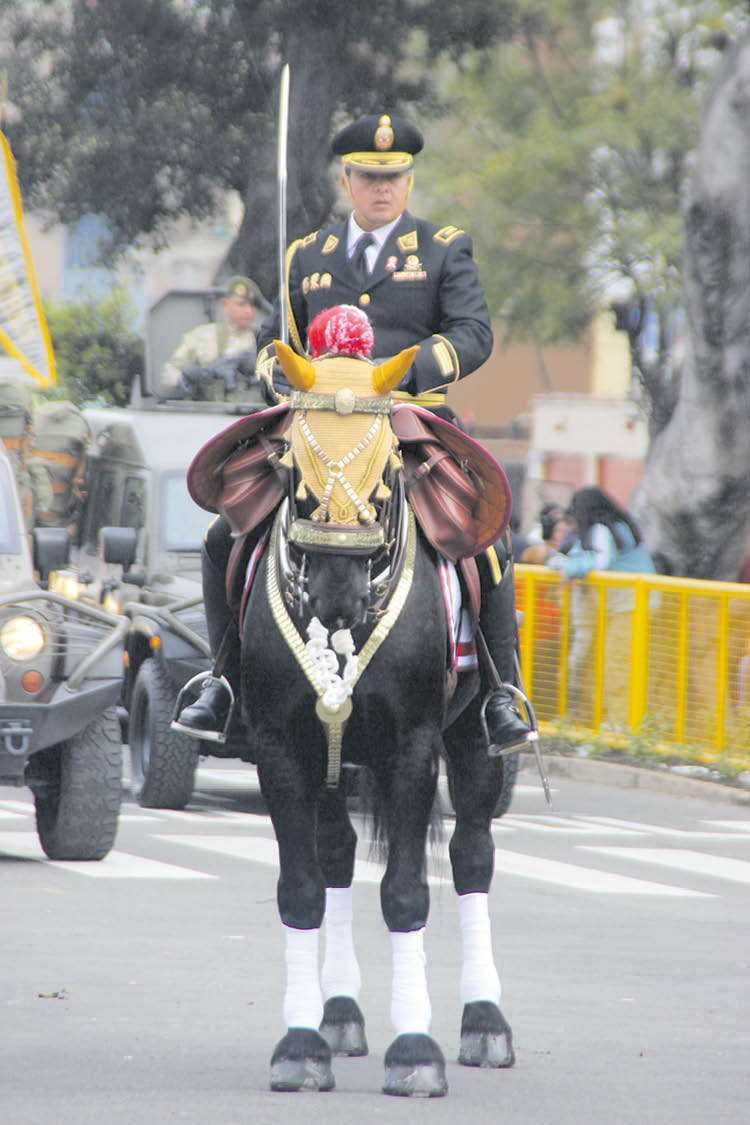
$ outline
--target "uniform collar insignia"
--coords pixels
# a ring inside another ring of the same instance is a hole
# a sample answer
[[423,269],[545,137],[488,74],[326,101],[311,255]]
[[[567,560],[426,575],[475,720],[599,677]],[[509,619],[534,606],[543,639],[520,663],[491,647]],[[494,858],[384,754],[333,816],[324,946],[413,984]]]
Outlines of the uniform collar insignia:
[[339,244],[339,238],[333,234],[329,234],[322,248],[321,253],[327,255],[333,252]]
[[397,244],[400,250],[404,253],[417,250],[418,248],[418,238],[416,229],[398,237]]

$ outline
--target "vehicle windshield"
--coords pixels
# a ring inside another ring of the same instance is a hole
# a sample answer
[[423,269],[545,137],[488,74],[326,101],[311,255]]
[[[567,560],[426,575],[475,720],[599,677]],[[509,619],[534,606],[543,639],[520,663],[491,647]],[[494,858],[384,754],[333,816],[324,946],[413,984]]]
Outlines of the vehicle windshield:
[[14,500],[13,484],[8,465],[0,461],[0,554],[11,555],[19,555],[21,550],[21,541],[17,524],[17,513]]
[[196,505],[188,493],[184,472],[165,475],[162,479],[160,513],[162,547],[167,550],[178,551],[200,550],[205,532],[213,516]]

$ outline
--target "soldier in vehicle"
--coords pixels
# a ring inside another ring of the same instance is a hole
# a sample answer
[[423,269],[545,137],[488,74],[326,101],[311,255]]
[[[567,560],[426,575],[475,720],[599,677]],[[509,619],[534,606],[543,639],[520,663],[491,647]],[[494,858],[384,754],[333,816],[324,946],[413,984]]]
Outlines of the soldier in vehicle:
[[221,303],[222,321],[203,324],[185,333],[178,346],[163,368],[161,382],[163,390],[179,391],[179,396],[199,400],[217,400],[242,401],[254,377],[257,348],[254,327],[261,309],[267,307],[258,286],[249,278],[236,276],[228,281]]
[[[421,133],[407,121],[384,114],[365,117],[342,129],[333,139],[332,152],[342,158],[342,185],[353,207],[350,217],[293,243],[287,253],[287,298],[290,345],[304,354],[307,326],[321,310],[346,303],[365,310],[374,330],[373,357],[385,358],[417,343],[421,347],[393,398],[415,403],[456,420],[444,403],[447,386],[477,369],[490,355],[493,339],[489,313],[472,254],[472,240],[457,226],[441,226],[415,218],[405,208],[413,183],[413,158],[424,147]],[[482,587],[481,627],[502,681],[513,682],[516,633],[513,575],[505,545],[500,541],[479,558]],[[224,576],[231,545],[229,524],[218,517],[207,531],[203,554],[203,587],[212,650],[215,654],[232,620],[224,589]],[[215,738],[227,715],[228,695],[219,678],[208,678],[197,701],[180,711],[177,728],[197,737]],[[525,741],[529,729],[516,710],[510,693],[494,690],[485,711],[492,742],[503,749]],[[279,304],[260,329],[258,371],[273,401],[290,390],[274,359],[273,340],[279,337]],[[235,690],[239,680],[239,641],[236,637],[223,671]]]

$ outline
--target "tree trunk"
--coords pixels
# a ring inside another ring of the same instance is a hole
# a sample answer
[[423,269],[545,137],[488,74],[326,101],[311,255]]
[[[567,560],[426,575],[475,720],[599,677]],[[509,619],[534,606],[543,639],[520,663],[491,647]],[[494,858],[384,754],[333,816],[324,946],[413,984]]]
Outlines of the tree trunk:
[[688,347],[677,404],[666,426],[655,436],[647,457],[644,476],[633,505],[649,548],[673,574],[709,579],[736,580],[744,556],[750,527],[750,167],[750,40],[747,36],[728,53],[706,102],[695,167],[688,187],[684,211],[685,233],[683,268],[688,322]]
[[[308,23],[297,34],[286,36],[285,59],[290,65],[289,129],[287,159],[287,243],[320,228],[330,218],[335,196],[333,182],[329,169],[333,119],[336,106],[335,85],[325,77],[335,72],[335,60],[332,56],[331,37],[323,27],[318,34],[314,23]],[[278,216],[277,175],[277,128],[275,120],[269,128],[260,123],[258,136],[249,139],[248,149],[256,169],[249,177],[240,229],[221,266],[217,280],[238,272],[253,277],[269,300],[275,299],[279,285],[278,222],[267,222],[267,216]],[[274,102],[278,106],[278,89]]]

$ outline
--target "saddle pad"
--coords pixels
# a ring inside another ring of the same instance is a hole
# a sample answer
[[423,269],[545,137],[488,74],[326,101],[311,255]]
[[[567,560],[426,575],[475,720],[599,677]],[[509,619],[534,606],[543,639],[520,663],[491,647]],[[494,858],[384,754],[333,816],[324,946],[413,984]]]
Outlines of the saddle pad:
[[426,410],[409,404],[400,404],[393,407],[392,426],[399,442],[404,463],[404,478],[408,499],[427,538],[440,553],[453,560],[478,554],[501,537],[508,525],[512,503],[509,485],[502,468],[486,449],[456,427]]
[[452,668],[458,671],[473,670],[479,667],[470,611],[463,603],[461,586],[456,567],[450,560],[438,557],[438,570],[447,621]]

